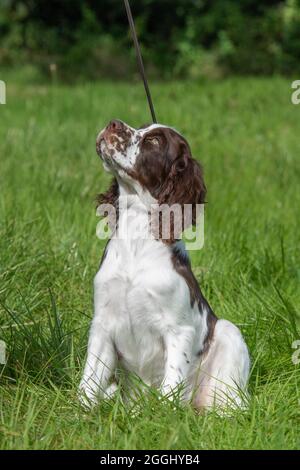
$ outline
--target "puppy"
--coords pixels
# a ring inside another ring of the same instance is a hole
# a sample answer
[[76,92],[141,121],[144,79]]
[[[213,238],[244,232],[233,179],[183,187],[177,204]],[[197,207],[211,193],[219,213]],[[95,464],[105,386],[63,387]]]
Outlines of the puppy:
[[[114,179],[108,191],[99,196],[98,204],[115,210],[115,222],[112,226],[112,235],[105,249],[99,270],[94,279],[94,315],[90,330],[87,359],[80,387],[81,400],[87,404],[93,404],[103,397],[111,396],[118,388],[116,371],[120,367],[139,376],[145,384],[158,388],[162,394],[172,398],[174,392],[179,391],[182,400],[190,401],[198,409],[216,406],[221,408],[242,406],[249,373],[249,356],[247,348],[239,329],[227,320],[218,319],[203,295],[192,271],[188,255],[183,242],[180,238],[180,232],[188,226],[196,223],[197,207],[204,203],[206,191],[201,166],[192,158],[190,148],[186,140],[172,128],[157,124],[135,129],[118,120],[113,120],[99,133],[96,143],[97,152],[102,159],[104,168],[113,175]],[[170,207],[174,205],[182,210],[188,205],[191,210],[183,225],[174,224],[174,216],[168,219],[169,236],[162,235],[162,218],[158,217],[156,225],[152,223],[151,208]]]

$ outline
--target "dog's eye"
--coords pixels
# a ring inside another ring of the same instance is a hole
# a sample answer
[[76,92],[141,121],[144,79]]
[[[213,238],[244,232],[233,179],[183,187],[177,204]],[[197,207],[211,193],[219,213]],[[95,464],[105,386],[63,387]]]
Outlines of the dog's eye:
[[159,144],[160,143],[158,138],[156,137],[148,137],[144,140],[146,140],[146,142],[148,142],[154,145],[158,146]]

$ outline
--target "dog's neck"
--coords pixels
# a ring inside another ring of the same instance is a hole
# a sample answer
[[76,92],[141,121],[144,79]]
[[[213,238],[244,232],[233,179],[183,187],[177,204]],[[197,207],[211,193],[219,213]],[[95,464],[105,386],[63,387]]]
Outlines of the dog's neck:
[[145,192],[144,192],[138,187],[134,187],[123,182],[119,183],[118,216],[118,220],[116,232],[116,236],[122,240],[129,243],[135,240],[146,240],[151,239],[150,228],[150,222],[149,211],[150,211],[153,198]]
[[138,204],[142,205],[149,211],[151,210],[151,206],[157,203],[157,202],[148,191],[142,188],[139,183],[133,180],[127,183],[118,179],[119,189],[119,201],[127,199],[127,207],[129,207],[133,204]]
[[[149,240],[151,245],[154,241],[159,241],[163,244],[171,244],[175,242],[171,237],[169,242],[169,237],[172,233],[173,226],[171,222],[171,215],[168,211],[164,213],[164,222],[169,225],[165,225],[166,232],[162,231],[161,220],[161,208],[158,204],[157,200],[153,198],[149,191],[143,189],[139,184],[135,183],[128,185],[122,181],[119,185],[118,212],[118,221],[115,235],[123,240]],[[164,242],[162,238],[162,233],[164,236]]]

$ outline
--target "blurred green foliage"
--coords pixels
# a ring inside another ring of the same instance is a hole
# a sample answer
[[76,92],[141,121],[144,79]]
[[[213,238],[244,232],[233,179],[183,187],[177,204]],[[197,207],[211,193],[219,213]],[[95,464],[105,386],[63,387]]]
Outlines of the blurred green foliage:
[[[296,74],[300,72],[300,0],[130,0],[149,73],[159,78],[188,76],[194,78],[205,76],[211,77],[229,74]],[[44,72],[51,75],[50,70],[61,78],[71,80],[82,77],[99,78],[105,76],[130,77],[135,69],[134,55],[123,0],[0,0],[0,65],[31,64],[36,65]]]

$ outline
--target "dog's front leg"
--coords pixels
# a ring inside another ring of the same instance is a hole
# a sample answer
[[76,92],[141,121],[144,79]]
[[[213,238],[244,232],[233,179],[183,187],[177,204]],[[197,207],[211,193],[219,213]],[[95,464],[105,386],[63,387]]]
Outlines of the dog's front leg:
[[186,384],[192,361],[192,354],[195,331],[192,327],[187,326],[185,327],[180,327],[170,330],[164,335],[165,357],[165,373],[161,388],[162,395],[168,395],[176,390],[181,383],[184,387]]
[[116,354],[112,340],[108,332],[104,330],[100,322],[94,320],[91,327],[88,346],[88,350],[86,363],[83,376],[80,385],[80,400],[84,405],[89,407],[97,402],[102,392],[104,394],[115,368],[116,362]]

